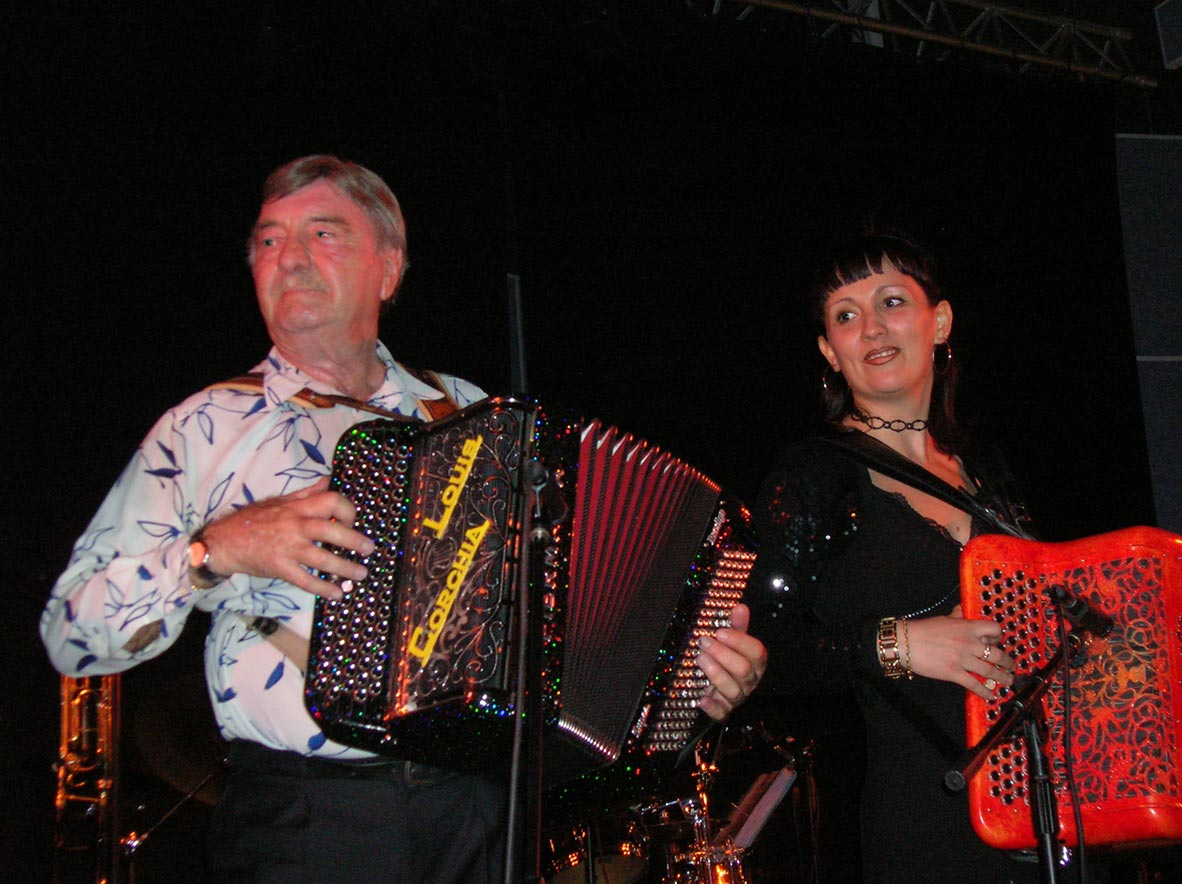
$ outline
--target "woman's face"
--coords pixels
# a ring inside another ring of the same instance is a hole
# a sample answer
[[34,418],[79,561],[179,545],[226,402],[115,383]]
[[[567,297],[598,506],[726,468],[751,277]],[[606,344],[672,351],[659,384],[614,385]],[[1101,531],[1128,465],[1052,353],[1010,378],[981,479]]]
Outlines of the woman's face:
[[833,370],[843,374],[859,406],[869,409],[880,403],[920,404],[925,411],[930,401],[932,378],[932,351],[935,346],[946,341],[951,330],[952,312],[946,300],[931,306],[921,286],[911,277],[898,271],[888,260],[883,262],[883,272],[843,286],[830,294],[825,306],[825,334],[818,338],[818,346]]

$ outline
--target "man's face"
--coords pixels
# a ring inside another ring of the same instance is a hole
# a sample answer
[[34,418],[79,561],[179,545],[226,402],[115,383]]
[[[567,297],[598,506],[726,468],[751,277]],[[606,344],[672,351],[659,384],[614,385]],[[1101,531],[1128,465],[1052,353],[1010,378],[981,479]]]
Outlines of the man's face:
[[343,192],[326,180],[319,180],[284,197],[264,204],[254,228],[252,269],[259,305],[271,339],[282,350],[306,349],[309,344],[332,351],[371,342],[377,339],[378,313],[382,302],[393,296],[403,267],[404,255],[393,248],[379,246],[375,230],[366,213]]

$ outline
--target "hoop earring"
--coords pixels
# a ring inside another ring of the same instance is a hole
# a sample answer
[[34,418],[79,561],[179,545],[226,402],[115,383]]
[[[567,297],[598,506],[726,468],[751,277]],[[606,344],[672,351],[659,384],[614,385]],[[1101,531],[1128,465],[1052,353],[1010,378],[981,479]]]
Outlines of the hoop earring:
[[831,390],[829,384],[829,379],[839,377],[840,373],[834,370],[831,366],[827,364],[821,376],[821,383],[824,394],[828,396],[844,395],[844,391],[835,390]]
[[[946,341],[941,344],[936,345],[933,349],[932,353],[933,373],[937,376],[944,376],[947,372],[953,361],[954,357],[950,342]],[[944,349],[944,356],[942,360],[936,356],[942,346]]]

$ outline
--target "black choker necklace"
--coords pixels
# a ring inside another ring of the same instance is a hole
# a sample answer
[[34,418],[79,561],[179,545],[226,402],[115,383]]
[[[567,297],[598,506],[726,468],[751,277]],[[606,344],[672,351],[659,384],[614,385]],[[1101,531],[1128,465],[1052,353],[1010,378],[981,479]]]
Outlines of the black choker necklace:
[[869,415],[859,409],[853,409],[849,415],[853,420],[864,424],[871,429],[885,429],[897,432],[903,432],[909,430],[922,431],[928,427],[928,419],[918,419],[907,421],[900,419],[887,420],[880,417]]

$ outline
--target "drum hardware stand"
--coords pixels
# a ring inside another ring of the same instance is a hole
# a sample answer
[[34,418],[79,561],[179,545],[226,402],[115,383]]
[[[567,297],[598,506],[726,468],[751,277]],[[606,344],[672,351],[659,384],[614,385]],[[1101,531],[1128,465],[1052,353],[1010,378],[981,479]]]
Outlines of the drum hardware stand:
[[567,517],[566,505],[553,478],[539,461],[532,459],[525,464],[524,475],[534,494],[534,506],[528,536],[527,567],[523,568],[517,591],[517,630],[521,651],[517,658],[517,685],[514,697],[515,714],[506,834],[505,883],[510,884],[541,882],[542,844],[543,743],[544,732],[542,686],[542,616],[545,588],[545,555],[552,538],[552,529]]
[[[1050,593],[1066,618],[1076,627],[1058,647],[1050,659],[1038,670],[1015,678],[1012,696],[1001,709],[1001,715],[976,745],[962,754],[955,767],[944,775],[944,783],[952,791],[964,790],[968,780],[983,764],[988,754],[1000,741],[1017,735],[1020,730],[1025,743],[1031,783],[1031,818],[1036,840],[1041,884],[1056,884],[1058,862],[1054,859],[1059,847],[1056,837],[1059,830],[1058,810],[1042,740],[1043,719],[1040,701],[1049,689],[1054,676],[1065,664],[1078,665],[1086,655],[1081,633],[1091,632],[1102,638],[1111,630],[1112,621],[1104,615],[1090,610],[1085,602],[1074,599],[1063,587],[1052,587]],[[1083,831],[1076,835],[1083,844]]]
[[139,851],[148,841],[152,835],[170,818],[211,782],[217,774],[218,770],[211,770],[205,777],[170,808],[142,834],[131,831],[119,840],[119,845],[126,863],[128,873],[127,880],[128,884],[135,884],[135,859]]
[[[705,759],[700,746],[695,748],[696,766],[693,776],[696,796],[668,803],[675,804],[691,825],[693,836],[685,854],[671,858],[675,864],[687,864],[689,878],[679,872],[673,875],[670,884],[748,884],[740,864],[744,849],[736,846],[730,838],[712,839],[710,832],[709,801],[708,795],[718,771],[716,758]],[[721,752],[721,739],[714,754]]]
[[[761,725],[758,735],[775,754],[784,759],[784,766],[779,770],[758,775],[736,807],[727,824],[711,841],[717,847],[732,843],[737,850],[745,852],[750,849],[774,813],[802,774],[807,798],[810,804],[807,809],[809,853],[813,863],[807,879],[816,884],[821,881],[819,863],[820,849],[815,810],[811,803],[816,793],[812,770],[813,744],[810,740],[797,748],[792,748],[793,739],[779,740],[773,737]],[[796,833],[799,847],[800,833],[797,822]]]
[[[794,829],[799,849],[802,837],[807,838],[811,867],[806,870],[803,866],[798,869],[801,879],[817,884],[821,881],[819,861],[820,849],[814,802],[816,791],[811,762],[816,748],[811,740],[799,742],[790,736],[779,738],[772,736],[762,724],[746,724],[740,728],[748,745],[756,738],[782,760],[783,765],[779,770],[762,773],[757,776],[734,808],[727,823],[710,841],[715,850],[722,850],[724,857],[734,857],[740,862],[753,845],[775,812],[799,779],[803,776],[808,826],[807,832],[802,835],[797,815],[799,808],[794,809]],[[740,864],[737,875],[745,874]]]

